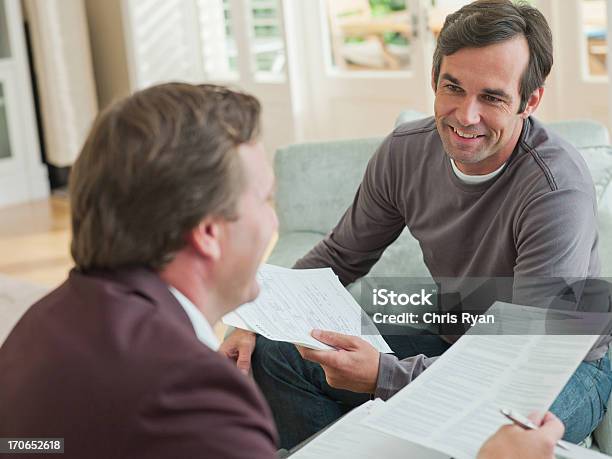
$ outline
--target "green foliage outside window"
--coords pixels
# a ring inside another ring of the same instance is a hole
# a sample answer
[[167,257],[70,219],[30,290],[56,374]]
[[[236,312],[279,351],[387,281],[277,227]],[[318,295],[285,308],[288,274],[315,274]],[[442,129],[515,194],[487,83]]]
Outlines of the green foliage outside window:
[[[406,0],[369,0],[373,17],[382,17],[388,14],[400,11],[403,11],[407,9]],[[402,46],[406,46],[410,43],[407,38],[401,34],[396,32],[386,32],[383,36],[384,41],[386,44],[390,44]],[[343,40],[347,43],[359,43],[365,40],[361,37],[347,37]],[[351,16],[350,12],[343,16]]]
[[406,9],[406,0],[369,0],[373,16],[383,16],[392,12],[401,11]]

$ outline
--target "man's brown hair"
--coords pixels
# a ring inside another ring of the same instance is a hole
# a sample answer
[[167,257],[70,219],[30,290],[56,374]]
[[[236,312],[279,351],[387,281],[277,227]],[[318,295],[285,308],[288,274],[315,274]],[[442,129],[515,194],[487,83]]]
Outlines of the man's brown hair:
[[70,184],[73,237],[71,251],[77,267],[84,270],[95,268],[110,269],[137,265],[160,269],[185,245],[185,235],[207,215],[217,215],[229,219],[236,218],[237,202],[244,186],[244,176],[237,150],[238,145],[255,140],[259,134],[260,104],[254,97],[219,86],[169,83],[143,90],[110,106],[98,116],[72,170]]
[[438,38],[433,60],[433,78],[437,87],[443,55],[448,56],[464,48],[478,48],[502,42],[522,35],[526,39],[530,53],[528,66],[522,76],[519,89],[521,101],[518,113],[523,112],[533,91],[543,86],[553,64],[553,54],[552,35],[546,19],[537,9],[524,2],[513,2],[509,0],[478,0],[463,7],[453,14],[448,15]]

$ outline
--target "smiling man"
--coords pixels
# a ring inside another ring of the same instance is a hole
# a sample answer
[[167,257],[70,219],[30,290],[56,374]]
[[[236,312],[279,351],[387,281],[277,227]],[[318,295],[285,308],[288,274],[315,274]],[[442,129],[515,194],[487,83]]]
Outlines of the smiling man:
[[[600,270],[594,186],[586,165],[578,151],[531,116],[542,100],[545,82],[553,62],[551,31],[541,13],[527,4],[500,0],[483,0],[469,4],[447,18],[439,37],[433,60],[432,87],[435,92],[435,117],[404,124],[387,137],[371,160],[352,205],[331,233],[295,265],[299,268],[331,267],[346,285],[365,275],[406,226],[420,243],[425,263],[435,279],[452,278],[463,302],[464,282],[467,278],[510,279],[505,291],[483,296],[470,308],[483,312],[497,299],[537,306],[559,286],[554,279],[596,277]],[[228,354],[237,351],[242,365],[253,354],[253,373],[272,407],[284,446],[293,446],[372,395],[387,399],[416,377],[453,343],[452,334],[386,337],[396,356],[381,354],[359,338],[326,333],[315,335],[321,340],[342,350],[333,353],[300,349],[285,343],[274,343],[238,330],[222,346]],[[605,411],[612,384],[609,361],[606,356],[609,339],[604,337],[594,346],[551,408],[566,425],[565,438],[578,443],[596,427]]]

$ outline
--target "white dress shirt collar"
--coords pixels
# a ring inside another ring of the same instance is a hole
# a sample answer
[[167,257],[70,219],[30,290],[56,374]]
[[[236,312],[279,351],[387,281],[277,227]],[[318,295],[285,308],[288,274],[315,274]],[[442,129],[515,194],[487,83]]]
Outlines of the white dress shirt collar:
[[204,344],[214,351],[218,350],[220,346],[219,340],[217,338],[212,327],[198,308],[184,295],[179,291],[173,287],[169,286],[170,291],[181,305],[185,311],[191,322],[197,337]]

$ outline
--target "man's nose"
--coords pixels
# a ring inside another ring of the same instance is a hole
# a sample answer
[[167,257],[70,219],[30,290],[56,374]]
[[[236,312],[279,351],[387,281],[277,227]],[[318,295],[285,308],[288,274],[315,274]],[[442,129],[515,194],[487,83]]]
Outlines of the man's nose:
[[466,97],[462,101],[460,105],[457,109],[455,115],[458,122],[463,126],[467,126],[474,125],[478,124],[480,120],[480,116],[479,105],[478,101],[473,98]]

